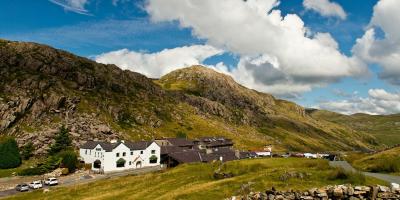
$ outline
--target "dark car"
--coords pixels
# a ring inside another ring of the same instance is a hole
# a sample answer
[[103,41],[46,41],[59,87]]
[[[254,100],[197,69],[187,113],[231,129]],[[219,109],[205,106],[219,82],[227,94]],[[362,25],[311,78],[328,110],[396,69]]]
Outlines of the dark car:
[[22,183],[23,184],[18,184],[15,188],[16,190],[22,192],[30,190],[29,189],[29,188],[28,184]]

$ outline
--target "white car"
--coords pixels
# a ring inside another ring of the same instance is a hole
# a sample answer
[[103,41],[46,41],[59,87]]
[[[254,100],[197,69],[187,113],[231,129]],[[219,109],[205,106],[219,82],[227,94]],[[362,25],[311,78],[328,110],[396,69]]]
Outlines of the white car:
[[58,180],[55,178],[48,178],[45,182],[45,184],[50,186],[57,185],[58,185]]
[[34,181],[30,183],[29,182],[29,187],[33,189],[38,189],[43,187],[42,183],[40,182],[42,181]]

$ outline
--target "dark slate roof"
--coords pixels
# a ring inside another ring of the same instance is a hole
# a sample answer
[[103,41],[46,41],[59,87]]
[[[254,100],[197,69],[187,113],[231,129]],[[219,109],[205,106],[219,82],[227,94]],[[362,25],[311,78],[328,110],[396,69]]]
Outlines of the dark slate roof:
[[184,151],[184,149],[180,147],[176,146],[161,146],[161,155],[169,154],[171,153]]
[[205,154],[198,152],[200,151],[192,150],[188,150],[186,151],[176,152],[169,154],[170,157],[181,163],[188,163],[199,162],[203,162],[207,161],[204,159]]
[[153,141],[145,141],[131,142],[127,141],[126,140],[125,145],[132,150],[143,150],[145,149],[153,143]]
[[153,143],[153,141],[140,141],[136,142],[124,141],[126,142],[119,141],[115,143],[106,142],[98,141],[88,141],[80,147],[83,149],[93,149],[98,145],[100,145],[106,152],[110,152],[115,148],[117,147],[122,143],[132,150],[143,150],[145,149]]
[[183,138],[166,138],[165,140],[169,141],[173,146],[182,146],[180,147],[187,146],[193,146],[194,144],[192,140],[190,140]]

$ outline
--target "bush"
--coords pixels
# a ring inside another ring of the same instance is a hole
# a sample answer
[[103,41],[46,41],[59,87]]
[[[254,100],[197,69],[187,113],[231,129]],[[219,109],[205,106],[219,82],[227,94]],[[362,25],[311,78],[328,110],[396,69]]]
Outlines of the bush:
[[368,169],[368,171],[375,172],[382,172],[391,173],[400,172],[400,159],[395,159],[391,158],[393,159],[386,159],[376,163],[376,164]]
[[25,176],[41,175],[45,173],[46,173],[44,169],[40,167],[36,167],[32,168],[28,168],[24,169],[20,172],[19,171],[18,175]]
[[187,138],[187,134],[184,132],[180,131],[176,133],[176,137],[179,138]]
[[20,157],[18,146],[14,138],[10,137],[5,137],[0,139],[0,168],[3,169],[15,168],[19,166],[20,166],[21,162],[21,155]]
[[332,172],[328,177],[329,180],[342,180],[346,182],[346,183],[357,184],[363,184],[366,182],[366,178],[365,175],[360,172],[353,172],[345,171],[344,169],[340,168],[335,168]]
[[66,151],[61,153],[60,152],[61,162],[61,166],[67,168],[68,168],[69,172],[74,172],[76,170],[78,162],[78,158],[77,154],[73,151]]
[[69,173],[69,172],[68,168],[62,168],[61,173],[63,175],[68,175]]
[[25,160],[27,160],[31,157],[33,156],[34,147],[32,142],[28,142],[22,149],[21,153],[21,157]]
[[84,164],[84,169],[87,170],[91,170],[92,168],[92,164],[91,163],[88,163]]

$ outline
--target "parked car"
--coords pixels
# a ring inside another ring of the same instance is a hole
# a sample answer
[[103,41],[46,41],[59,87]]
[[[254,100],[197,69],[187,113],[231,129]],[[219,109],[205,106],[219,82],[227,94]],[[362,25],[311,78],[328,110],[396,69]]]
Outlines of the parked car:
[[15,188],[16,190],[21,192],[28,191],[29,190],[29,186],[27,184],[23,183],[22,184],[18,184]]
[[34,189],[38,189],[43,187],[42,183],[40,182],[42,181],[34,181],[30,183],[29,186],[30,188]]
[[48,178],[45,182],[45,184],[50,186],[57,185],[58,185],[58,180],[55,178]]

